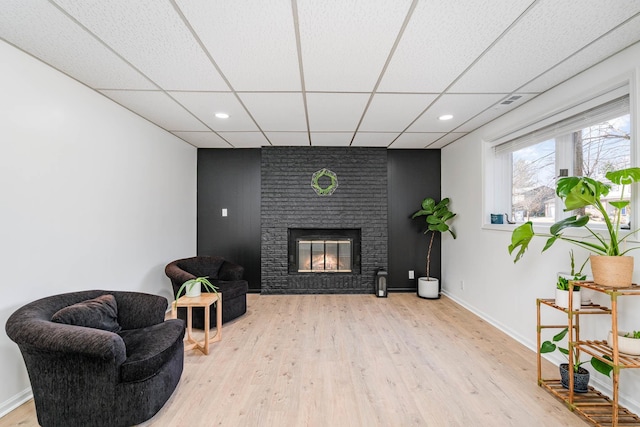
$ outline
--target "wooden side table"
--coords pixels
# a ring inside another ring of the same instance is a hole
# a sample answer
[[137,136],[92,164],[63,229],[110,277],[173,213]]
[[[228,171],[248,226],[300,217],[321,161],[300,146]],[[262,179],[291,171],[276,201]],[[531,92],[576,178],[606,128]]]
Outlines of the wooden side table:
[[[197,297],[192,297],[182,296],[176,302],[172,304],[172,317],[177,319],[177,307],[186,307],[187,311],[187,323],[186,330],[187,334],[185,346],[185,351],[196,348],[202,351],[205,355],[209,355],[209,347],[210,343],[221,341],[222,317],[222,293],[203,293]],[[198,341],[193,338],[192,333],[192,307],[204,307],[204,341]],[[210,306],[216,302],[216,335],[210,338]]]

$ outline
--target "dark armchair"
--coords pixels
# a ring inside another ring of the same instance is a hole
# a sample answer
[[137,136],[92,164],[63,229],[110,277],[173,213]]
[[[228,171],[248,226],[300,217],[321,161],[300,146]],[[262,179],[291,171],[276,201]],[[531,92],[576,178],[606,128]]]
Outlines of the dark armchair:
[[168,301],[164,297],[134,292],[93,290],[62,294],[43,298],[23,306],[11,315],[6,324],[7,335],[19,346],[28,372],[34,397],[38,421],[43,426],[128,426],[140,423],[154,416],[171,396],[181,377],[184,360],[184,321],[175,319],[164,321]]
[[[165,273],[171,280],[174,296],[185,281],[198,277],[208,277],[212,284],[218,287],[222,295],[222,323],[230,321],[246,313],[246,294],[248,290],[248,282],[243,280],[244,268],[221,257],[215,256],[198,256],[174,261],[166,266]],[[204,323],[204,309],[195,307],[192,313],[192,324],[194,328],[203,329]],[[216,325],[215,307],[211,305],[210,328]],[[180,319],[186,320],[186,308],[178,308],[178,315]]]

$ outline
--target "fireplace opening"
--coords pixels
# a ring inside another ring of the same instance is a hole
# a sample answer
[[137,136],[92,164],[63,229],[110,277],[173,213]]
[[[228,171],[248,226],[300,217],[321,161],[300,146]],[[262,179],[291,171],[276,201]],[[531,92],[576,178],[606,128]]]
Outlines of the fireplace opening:
[[360,273],[360,229],[289,229],[289,273]]

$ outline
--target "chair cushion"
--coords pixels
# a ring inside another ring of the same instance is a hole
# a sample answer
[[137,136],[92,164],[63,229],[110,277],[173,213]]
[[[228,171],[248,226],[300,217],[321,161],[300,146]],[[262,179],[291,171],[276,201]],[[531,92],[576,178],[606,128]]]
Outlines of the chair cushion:
[[174,356],[176,351],[184,351],[182,346],[185,330],[184,321],[177,319],[169,319],[162,323],[139,329],[121,331],[118,333],[125,343],[127,358],[121,366],[121,382],[127,382],[142,381],[156,374],[163,365]]
[[54,313],[51,319],[54,322],[79,326],[94,328],[114,332],[122,330],[117,320],[118,314],[117,304],[114,296],[110,294],[106,294],[93,299],[84,301],[65,307]]

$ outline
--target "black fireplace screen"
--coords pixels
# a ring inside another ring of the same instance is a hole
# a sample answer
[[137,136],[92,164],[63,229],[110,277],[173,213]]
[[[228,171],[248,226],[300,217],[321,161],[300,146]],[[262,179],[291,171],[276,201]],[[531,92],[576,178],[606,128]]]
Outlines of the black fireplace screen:
[[360,273],[360,229],[289,229],[289,272],[300,273]]

